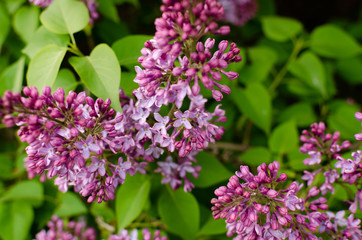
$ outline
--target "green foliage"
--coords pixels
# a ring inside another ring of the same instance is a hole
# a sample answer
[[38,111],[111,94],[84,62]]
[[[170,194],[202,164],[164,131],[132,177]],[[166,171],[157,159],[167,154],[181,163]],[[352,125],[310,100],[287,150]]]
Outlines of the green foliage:
[[25,180],[27,181],[22,181],[14,185],[1,196],[0,201],[1,202],[13,201],[14,200],[25,201],[29,204],[33,205],[34,206],[40,206],[42,203],[44,195],[43,192],[43,187],[41,183],[35,180]]
[[34,86],[41,90],[45,86],[52,86],[55,81],[62,61],[64,57],[67,50],[66,48],[55,45],[47,45],[38,52],[30,62],[27,74],[27,82],[29,86]]
[[144,207],[150,191],[151,185],[150,178],[145,175],[136,174],[135,176],[128,176],[124,184],[122,185],[117,193],[115,201],[116,201],[116,207],[117,225],[119,230],[125,228],[129,224],[140,214]]
[[109,98],[112,102],[112,107],[118,111],[122,111],[119,101],[119,89],[121,77],[121,71],[116,56],[113,51],[108,45],[104,44],[100,44],[92,51],[89,57],[74,57],[70,58],[69,62],[74,68],[80,77],[82,81],[89,89],[93,93],[97,96],[101,98],[105,99]]
[[85,5],[79,1],[71,0],[54,0],[54,2],[41,14],[40,19],[45,28],[50,31],[57,34],[72,34],[77,32],[81,30],[86,27],[89,21],[89,14],[87,9]]
[[42,49],[46,46],[49,45],[53,45],[51,44],[61,47],[66,47],[70,38],[66,35],[59,35],[48,31],[45,27],[41,26],[37,30],[26,46],[22,51],[24,53],[30,57],[31,59]]
[[34,7],[30,7],[24,6],[17,10],[17,11],[14,16],[13,21],[13,23],[14,29],[24,42],[29,42],[32,37],[37,29],[39,24],[39,9]]
[[[255,124],[257,126],[263,130],[268,134],[270,132],[271,122],[271,114],[272,108],[271,103],[271,99],[270,95],[263,85],[256,83],[250,83],[246,89],[237,88],[232,91],[231,95],[241,112],[251,119]],[[254,96],[258,96],[257,98]]]
[[324,25],[315,29],[311,34],[311,49],[318,54],[325,57],[336,58],[346,58],[354,56],[361,53],[361,47],[359,43],[350,35],[340,28],[336,26],[332,25]]
[[187,193],[180,189],[173,191],[168,187],[163,193],[160,198],[158,202],[158,208],[160,216],[169,231],[176,234],[180,236],[184,239],[195,239],[199,229],[199,223],[200,219],[198,202],[195,198],[191,193]]
[[254,147],[250,149],[249,149],[242,154],[239,157],[242,164],[246,164],[250,166],[256,166],[256,167],[263,163],[269,164],[268,163],[272,162],[271,154],[269,150],[267,148],[263,147]]
[[298,21],[294,19],[289,18],[272,16],[267,16],[269,17],[263,17],[262,20],[262,28],[265,35],[269,38],[275,41],[279,41],[282,42],[293,39],[293,38],[303,30],[303,28],[302,24]]
[[9,90],[15,92],[20,92],[21,89],[23,84],[24,75],[25,57],[21,57],[21,58],[11,65],[9,66],[1,73],[0,78],[0,94],[2,94],[7,90]]
[[87,213],[88,209],[87,208],[80,198],[81,197],[77,194],[70,192],[63,193],[59,192],[58,194],[58,198],[60,202],[54,213],[55,214],[60,217],[67,217],[84,214]]
[[144,35],[132,35],[123,38],[117,41],[112,45],[112,49],[113,49],[116,55],[120,65],[138,64],[138,57],[139,59],[141,49],[144,48],[144,43],[152,38],[152,36]]
[[202,170],[198,178],[193,178],[192,182],[193,182],[196,187],[208,187],[215,184],[228,179],[230,177],[231,173],[231,172],[224,167],[215,156],[210,153],[206,152],[201,152],[196,156],[197,160],[197,165],[201,166]]
[[299,141],[297,129],[294,121],[288,121],[276,127],[271,134],[271,135],[268,141],[268,145],[270,149],[274,152],[279,154],[283,154],[288,153],[297,148],[298,143]]

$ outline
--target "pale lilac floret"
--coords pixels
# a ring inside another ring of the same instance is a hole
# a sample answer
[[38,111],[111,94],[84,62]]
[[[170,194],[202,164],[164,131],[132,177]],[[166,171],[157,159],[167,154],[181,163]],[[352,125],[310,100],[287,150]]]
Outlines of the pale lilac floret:
[[102,151],[102,150],[97,144],[93,143],[94,141],[92,136],[90,135],[88,135],[85,141],[77,142],[76,141],[75,145],[80,151],[81,152],[84,159],[88,159],[90,156],[90,152],[94,152],[98,155],[100,155]]
[[178,111],[174,113],[174,114],[177,119],[174,123],[173,126],[175,127],[179,127],[183,125],[186,129],[191,129],[192,127],[188,119],[189,117],[189,111],[187,111],[183,113],[180,111]]

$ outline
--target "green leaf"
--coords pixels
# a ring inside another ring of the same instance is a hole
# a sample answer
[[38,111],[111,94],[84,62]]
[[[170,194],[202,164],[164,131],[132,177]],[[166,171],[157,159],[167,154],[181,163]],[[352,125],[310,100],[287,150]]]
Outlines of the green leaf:
[[139,1],[140,0],[112,0],[116,3],[119,4],[128,3],[132,4],[136,7],[139,7],[140,6]]
[[361,57],[352,57],[354,58],[343,59],[338,61],[337,64],[337,70],[340,75],[351,84],[361,84],[362,82],[362,61]]
[[41,90],[45,86],[52,86],[55,80],[61,64],[67,50],[66,48],[55,45],[48,45],[38,52],[30,62],[27,74],[27,80],[28,86],[34,86]]
[[291,63],[289,67],[289,71],[294,75],[304,81],[308,85],[319,91],[321,95],[325,98],[327,97],[326,82],[326,75],[325,70],[321,61],[316,55],[310,52],[304,52],[298,59],[297,61]]
[[[301,171],[306,170],[306,165],[303,164],[303,160],[310,157],[308,156],[310,155],[299,152],[299,149],[295,149],[295,150],[289,152],[287,156],[288,160],[288,166],[290,169],[288,170],[293,170],[295,174],[296,171]],[[288,177],[291,177],[289,174]]]
[[117,41],[112,45],[112,49],[113,49],[116,55],[120,65],[137,64],[138,64],[138,59],[141,55],[140,51],[144,47],[144,43],[152,38],[152,36],[144,35],[131,35],[123,38]]
[[24,75],[25,57],[21,57],[18,61],[9,66],[1,73],[0,78],[0,95],[4,95],[2,94],[7,90],[9,90],[13,92],[20,92],[22,86]]
[[1,2],[0,5],[0,21],[1,25],[0,30],[0,49],[2,49],[2,46],[6,39],[8,35],[10,28],[10,17],[9,17],[7,12],[5,8]]
[[267,37],[273,40],[283,42],[289,40],[293,38],[303,30],[303,28],[302,24],[298,21],[294,19],[283,17],[269,16],[267,17],[263,17],[261,21],[262,23],[262,29],[266,37]]
[[87,8],[84,3],[78,1],[70,0],[54,0],[50,6],[41,14],[40,19],[43,25],[50,31],[57,34],[72,34],[76,32],[80,31],[88,25],[89,19],[89,13]]
[[112,102],[112,107],[117,111],[121,112],[122,110],[120,105],[119,96],[119,91],[121,75],[121,71],[116,57],[112,49],[108,45],[104,44],[99,44],[94,48],[89,57],[74,57],[70,58],[69,62],[74,68],[84,83],[89,89],[92,93],[99,97],[104,99],[109,98]]
[[198,203],[194,196],[190,193],[185,192],[181,189],[174,191],[168,188],[161,196],[158,202],[158,208],[161,219],[169,231],[178,235],[185,239],[191,240],[194,239],[199,229],[200,216]]
[[126,95],[131,96],[132,96],[132,94],[133,90],[137,89],[139,86],[134,80],[136,76],[136,72],[122,72],[122,82],[121,87],[124,91]]
[[265,46],[257,46],[255,47],[249,48],[248,51],[249,56],[252,62],[260,62],[258,61],[266,62],[270,62],[274,64],[278,60],[278,56],[276,52],[271,47]]
[[39,206],[42,204],[44,196],[43,189],[43,187],[41,183],[35,180],[25,180],[27,181],[22,181],[13,185],[10,189],[6,191],[0,199],[0,202],[12,200],[23,200],[35,206]]
[[341,138],[352,140],[355,140],[354,136],[355,134],[360,132],[361,128],[361,122],[356,119],[354,115],[359,109],[356,105],[352,105],[345,102],[340,102],[338,105],[334,104],[335,105],[330,105],[330,108],[334,110],[333,111],[329,116],[327,120],[328,126],[332,128],[335,131],[339,131],[340,133]]
[[234,88],[231,95],[241,112],[243,113],[254,122],[256,126],[257,126],[263,130],[268,134],[270,132],[271,122],[271,110],[272,108],[271,103],[271,99],[270,95],[263,85],[259,83],[249,83],[246,89]]
[[37,30],[22,52],[28,55],[31,60],[41,49],[42,49],[46,46],[51,44],[56,45],[60,47],[67,47],[67,45],[69,41],[69,37],[66,35],[60,35],[52,33],[47,30],[42,26],[37,29]]
[[59,88],[63,88],[65,93],[67,93],[72,90],[74,91],[76,88],[78,84],[78,83],[75,78],[75,77],[72,72],[68,69],[61,69],[58,74],[54,83],[51,87],[52,91],[54,91],[58,89]]
[[29,42],[38,27],[39,23],[39,8],[38,8],[34,6],[31,7],[27,6],[23,6],[16,12],[13,18],[13,26],[15,31],[21,38],[25,43]]
[[116,207],[117,225],[119,231],[124,228],[129,224],[140,214],[144,207],[150,191],[151,185],[149,176],[140,174],[137,174],[133,176],[127,176],[125,183],[121,186],[116,195]]
[[289,120],[294,119],[298,127],[299,126],[308,126],[313,123],[317,121],[317,119],[312,106],[310,103],[304,102],[299,102],[297,103],[292,105],[283,110],[278,116],[277,119],[279,123],[284,122]]
[[5,0],[6,7],[8,11],[12,16],[15,12],[26,0]]
[[214,235],[219,234],[226,233],[227,229],[226,228],[226,224],[224,219],[219,219],[215,220],[212,215],[210,211],[209,210],[209,215],[210,215],[206,222],[201,228],[198,234],[198,236],[207,235]]
[[319,55],[324,57],[337,58],[346,58],[354,56],[361,53],[361,47],[355,39],[349,34],[342,29],[336,26],[332,25],[322,25],[314,30],[311,34],[310,46],[313,51]]
[[196,157],[197,161],[197,165],[201,166],[202,169],[198,178],[192,178],[191,182],[197,187],[208,187],[228,179],[228,178],[233,174],[222,165],[214,155],[205,151],[201,151]]
[[281,154],[289,153],[290,152],[297,148],[299,140],[298,134],[295,122],[293,120],[284,123],[275,128],[272,133],[268,141],[268,145],[271,150],[276,153]]
[[258,166],[263,163],[269,164],[268,163],[272,162],[271,154],[267,148],[263,147],[253,147],[240,155],[239,160],[240,158],[240,161],[250,166]]
[[102,217],[102,219],[106,222],[112,222],[116,219],[115,215],[114,210],[108,207],[106,202],[98,203],[96,201],[94,202],[93,202],[91,206],[90,211],[94,217]]
[[79,215],[86,214],[87,212],[87,208],[83,202],[81,200],[78,194],[75,194],[71,192],[67,192],[65,193],[59,192],[58,195],[58,200],[59,198],[61,203],[60,203],[56,209],[54,213],[56,215],[60,217],[66,217]]
[[118,12],[113,0],[101,0],[103,1],[99,1],[99,5],[97,8],[97,9],[101,14],[109,19],[113,20],[115,22],[119,22],[120,20],[119,15],[118,17]]
[[24,201],[15,201],[10,203],[0,203],[0,236],[5,240],[22,240],[29,239],[28,235],[34,218],[34,213],[31,205]]

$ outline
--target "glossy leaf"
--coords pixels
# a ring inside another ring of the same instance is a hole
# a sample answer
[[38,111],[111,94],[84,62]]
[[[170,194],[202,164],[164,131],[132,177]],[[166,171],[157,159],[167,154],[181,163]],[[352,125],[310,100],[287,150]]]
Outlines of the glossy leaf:
[[22,6],[17,12],[16,12],[13,19],[13,23],[14,29],[16,32],[21,38],[25,43],[29,42],[32,37],[37,29],[39,24],[39,9],[35,7]]
[[199,229],[199,223],[200,219],[199,208],[198,203],[194,196],[190,193],[185,192],[181,189],[174,191],[169,188],[163,192],[158,202],[158,206],[159,212],[161,219],[169,231],[180,236],[184,239],[188,239],[190,240],[194,239]]
[[340,75],[351,84],[361,84],[362,82],[362,61],[361,57],[352,57],[354,58],[343,59],[338,61],[337,66],[337,70]]
[[10,203],[0,203],[0,236],[5,240],[24,240],[29,238],[28,234],[30,230],[34,217],[34,213],[32,207],[28,202],[24,201],[14,201]]
[[138,88],[139,86],[135,81],[134,83],[135,76],[136,78],[136,73],[134,72],[122,72],[122,81],[121,86],[124,91],[126,95],[131,96],[133,91],[134,90]]
[[54,0],[46,10],[41,14],[40,19],[43,25],[50,31],[57,34],[72,34],[77,32],[81,30],[87,26],[89,21],[89,15],[88,10],[84,3],[79,1],[71,0]]
[[3,95],[3,93],[7,90],[9,90],[13,92],[20,92],[22,85],[24,77],[24,75],[25,57],[21,57],[18,61],[9,66],[1,73],[0,78],[0,94]]
[[140,174],[137,174],[133,176],[127,176],[125,183],[121,186],[116,195],[116,210],[117,224],[118,230],[125,228],[129,224],[140,214],[144,207],[147,199],[149,195],[151,184],[149,176]]
[[58,74],[54,83],[51,87],[53,92],[59,88],[63,88],[65,93],[67,93],[72,90],[74,91],[76,88],[78,84],[73,73],[68,69],[61,69]]
[[268,163],[272,162],[271,154],[269,150],[267,148],[263,147],[254,147],[250,149],[241,154],[239,158],[242,164],[245,164],[251,166],[258,166],[263,163],[269,164]]
[[262,28],[265,35],[269,38],[273,40],[283,42],[289,40],[293,38],[303,30],[303,28],[302,24],[298,21],[294,19],[283,17],[270,16],[266,17],[262,17]]
[[271,135],[268,141],[268,145],[271,150],[276,153],[281,154],[289,153],[290,152],[297,148],[299,141],[299,137],[295,122],[293,120],[284,123],[276,127],[271,134]]
[[79,215],[87,213],[87,208],[83,202],[81,200],[79,194],[76,194],[71,192],[67,192],[65,193],[59,192],[58,195],[58,199],[60,199],[60,203],[54,213],[56,215],[60,217],[66,217]]
[[356,119],[354,115],[359,109],[356,105],[352,105],[345,102],[340,102],[337,104],[331,104],[330,108],[333,110],[329,116],[327,120],[327,125],[335,131],[339,131],[340,133],[341,138],[352,140],[355,140],[354,136],[355,134],[360,132],[361,128],[361,122]]
[[339,58],[345,58],[354,56],[361,53],[362,48],[354,38],[342,29],[336,26],[332,25],[322,25],[314,30],[311,34],[311,40],[310,45],[312,50],[319,55],[324,57]]
[[52,33],[47,30],[42,26],[37,29],[37,30],[22,52],[26,54],[32,59],[40,50],[46,46],[51,44],[56,45],[60,47],[66,47],[69,41],[69,37],[66,35],[61,35]]
[[257,126],[263,130],[267,133],[269,133],[271,125],[271,99],[270,95],[263,85],[258,83],[250,83],[246,89],[236,88],[230,93],[234,101],[237,105],[241,112],[251,119],[255,124]]
[[123,38],[117,41],[112,45],[112,49],[113,49],[116,55],[120,65],[137,64],[139,64],[138,59],[141,55],[140,51],[144,47],[144,43],[149,40],[152,39],[152,36],[144,35],[132,35]]
[[109,98],[112,102],[112,107],[116,110],[121,112],[122,110],[120,105],[119,96],[119,91],[121,75],[121,71],[116,57],[112,49],[108,45],[104,44],[100,44],[95,47],[91,53],[89,57],[74,57],[70,58],[69,62],[74,68],[80,77],[83,83],[88,87],[90,91],[98,97],[105,99]]
[[326,75],[324,67],[320,59],[316,55],[311,52],[304,52],[298,59],[296,62],[291,62],[289,69],[291,73],[305,82],[306,84],[320,92],[321,95],[326,98],[327,97],[326,82]]
[[5,201],[16,200],[23,200],[35,206],[40,206],[43,200],[44,196],[43,191],[43,187],[41,183],[35,180],[25,180],[27,181],[22,181],[14,185],[8,190],[6,191],[0,199],[1,202]]
[[202,225],[198,234],[198,236],[209,235],[221,234],[226,233],[227,229],[226,228],[225,220],[223,219],[219,219],[215,220],[212,215],[211,211],[207,208],[202,205],[199,205],[200,209],[201,217],[206,218],[206,220],[203,225]]
[[67,50],[66,48],[55,45],[48,45],[38,52],[30,62],[27,74],[27,82],[29,86],[34,86],[41,90],[45,86],[52,86],[55,80],[59,70],[62,61],[64,57]]
[[205,151],[201,151],[203,152],[198,153],[195,158],[197,159],[197,165],[201,166],[202,170],[201,169],[199,177],[192,180],[190,181],[197,187],[208,187],[220,182],[228,179],[232,174],[229,170],[226,169],[214,155]]
[[313,123],[317,121],[317,118],[314,112],[312,105],[306,102],[298,102],[298,103],[291,105],[286,108],[279,114],[277,118],[278,122],[282,123],[283,122],[294,119],[295,123],[296,122],[297,126],[308,126]]
[[1,25],[0,30],[0,48],[1,50],[2,46],[6,39],[9,33],[10,29],[10,17],[9,17],[5,7],[1,2],[0,4],[0,21]]
[[114,21],[115,22],[119,22],[120,20],[118,14],[117,9],[113,0],[101,0],[103,1],[99,1],[99,5],[97,8],[98,11],[104,16]]

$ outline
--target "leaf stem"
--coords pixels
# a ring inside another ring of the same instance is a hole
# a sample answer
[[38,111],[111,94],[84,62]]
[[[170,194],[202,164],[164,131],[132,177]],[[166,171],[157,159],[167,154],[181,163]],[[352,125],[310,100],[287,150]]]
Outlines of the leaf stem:
[[287,62],[286,63],[275,77],[268,90],[270,93],[274,91],[281,82],[286,74],[288,70],[290,63],[291,63],[296,60],[297,57],[299,53],[302,49],[304,45],[304,40],[301,38],[300,38],[295,41],[295,42],[293,50]]

